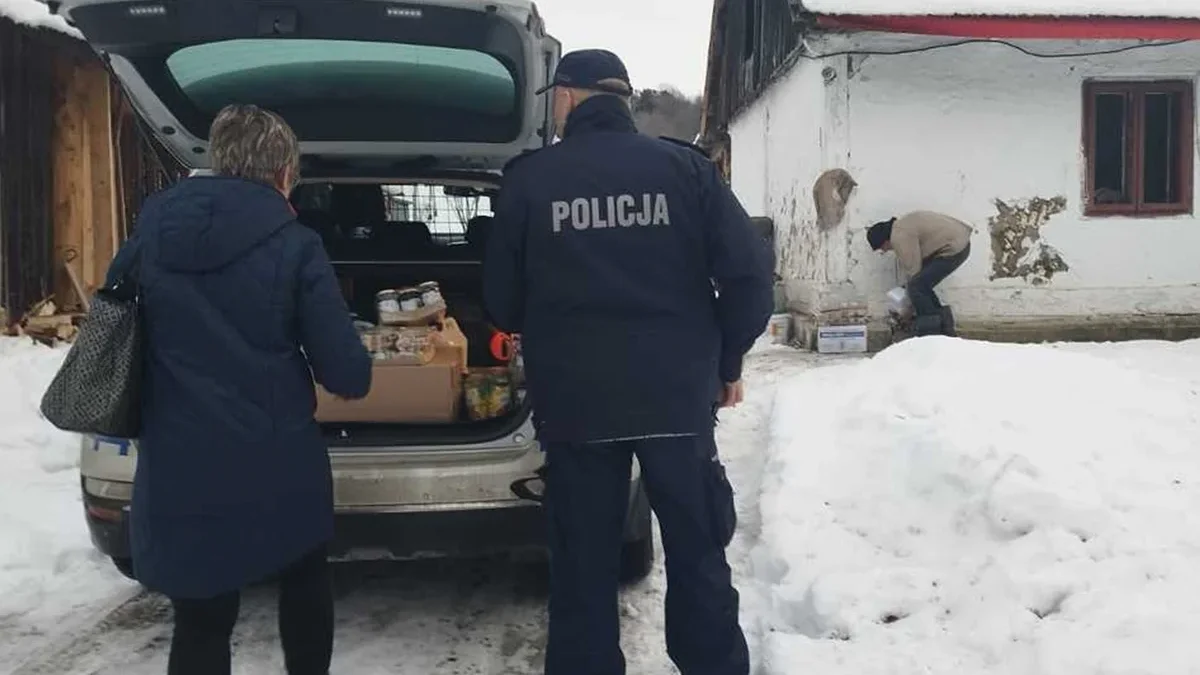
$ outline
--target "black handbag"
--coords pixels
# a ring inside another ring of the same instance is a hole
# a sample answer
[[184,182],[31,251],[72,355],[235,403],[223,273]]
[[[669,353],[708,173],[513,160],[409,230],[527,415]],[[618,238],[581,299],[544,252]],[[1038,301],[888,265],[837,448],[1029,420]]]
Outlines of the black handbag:
[[99,290],[92,301],[75,340],[58,372],[45,393],[40,404],[41,413],[53,426],[66,431],[122,438],[136,438],[140,433],[143,374],[143,332],[141,323],[140,289],[130,273],[114,285]]

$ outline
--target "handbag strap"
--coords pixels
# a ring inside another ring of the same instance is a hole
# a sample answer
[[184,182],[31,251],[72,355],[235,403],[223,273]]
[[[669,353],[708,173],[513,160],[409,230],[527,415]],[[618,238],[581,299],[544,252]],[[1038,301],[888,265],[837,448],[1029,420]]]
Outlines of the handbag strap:
[[141,269],[142,257],[142,243],[135,230],[134,234],[127,240],[112,262],[105,287],[109,291],[116,291],[131,287],[135,290],[135,296],[139,288],[138,273]]

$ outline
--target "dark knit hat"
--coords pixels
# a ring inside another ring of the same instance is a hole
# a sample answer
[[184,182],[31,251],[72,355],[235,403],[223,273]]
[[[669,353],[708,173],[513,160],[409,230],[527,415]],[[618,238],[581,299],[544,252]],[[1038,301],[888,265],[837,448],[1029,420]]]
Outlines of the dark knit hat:
[[877,251],[881,249],[884,244],[891,240],[893,225],[896,219],[894,217],[888,220],[876,223],[867,229],[867,236],[868,242],[873,250]]

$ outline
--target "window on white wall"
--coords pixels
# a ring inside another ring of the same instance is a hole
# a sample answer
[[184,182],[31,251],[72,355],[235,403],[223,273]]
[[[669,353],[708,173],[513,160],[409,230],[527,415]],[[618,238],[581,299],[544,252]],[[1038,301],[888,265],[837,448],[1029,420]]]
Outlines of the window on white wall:
[[1193,213],[1194,154],[1192,148],[1194,132],[1194,86],[1189,80],[1127,82],[1095,81],[1084,84],[1084,145],[1086,160],[1086,214],[1098,216],[1111,215],[1149,217]]

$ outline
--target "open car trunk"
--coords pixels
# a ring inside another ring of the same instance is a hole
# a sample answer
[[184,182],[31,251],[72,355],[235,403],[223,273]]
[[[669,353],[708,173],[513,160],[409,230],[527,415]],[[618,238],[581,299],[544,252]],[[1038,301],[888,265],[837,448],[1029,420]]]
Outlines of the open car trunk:
[[[488,202],[485,192],[447,193],[445,186],[494,187],[497,173],[512,156],[545,146],[551,136],[550,98],[535,93],[550,77],[562,52],[530,0],[270,0],[50,0],[50,6],[77,28],[108,63],[153,134],[188,169],[210,169],[208,130],[216,114],[228,104],[256,104],[280,114],[296,132],[301,148],[301,176],[314,179],[298,187],[293,199],[301,221],[321,233],[353,311],[363,320],[375,322],[375,293],[428,281],[438,281],[452,316],[467,337],[469,368],[497,365],[489,350],[491,331],[483,317],[481,290],[482,249],[467,227],[477,207]],[[470,422],[463,413],[439,424],[331,423],[323,425],[333,446],[377,447],[482,444],[512,434],[529,416],[525,405],[499,418]],[[440,176],[440,182],[402,183],[398,176]],[[364,175],[391,180],[365,181]]]
[[226,104],[256,104],[281,114],[300,139],[304,175],[388,175],[415,171],[498,170],[511,157],[546,144],[549,134],[548,98],[534,95],[556,66],[561,46],[548,34],[531,0],[410,0],[401,4],[369,0],[56,0],[51,5],[79,30],[108,63],[157,138],[189,169],[210,167],[208,131],[215,114]]
[[[428,281],[437,282],[447,307],[447,316],[453,319],[466,337],[468,371],[508,366],[492,354],[490,344],[494,331],[486,318],[482,298],[482,258],[491,218],[490,200],[495,188],[491,177],[444,182],[309,182],[298,186],[291,197],[300,222],[320,233],[356,321],[374,324],[378,322],[376,297],[380,290],[407,288]],[[454,445],[484,443],[514,433],[530,414],[522,392],[515,388],[508,412],[486,420],[470,420],[465,402],[460,399],[453,420],[437,423],[357,422],[324,422],[322,426],[333,446]]]

